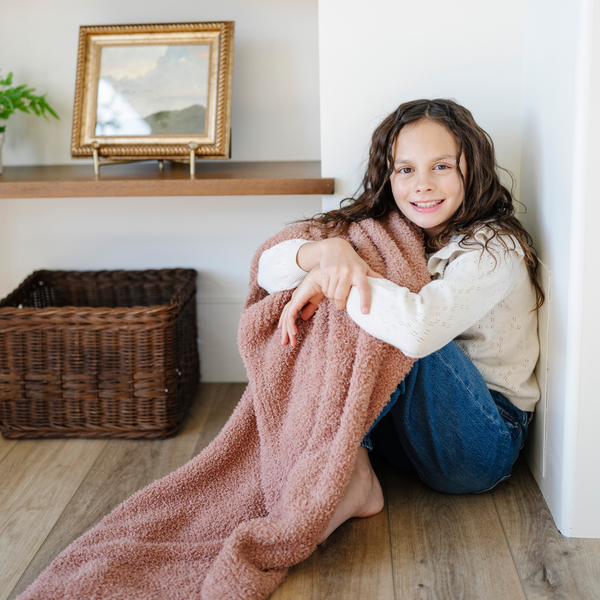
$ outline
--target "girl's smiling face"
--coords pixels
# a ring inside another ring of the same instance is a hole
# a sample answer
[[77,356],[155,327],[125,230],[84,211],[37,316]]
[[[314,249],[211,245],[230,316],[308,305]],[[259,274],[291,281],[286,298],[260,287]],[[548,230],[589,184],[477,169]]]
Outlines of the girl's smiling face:
[[[464,202],[464,188],[457,166],[458,145],[453,134],[442,125],[432,120],[424,119],[413,124],[405,126],[396,138],[394,152],[394,170],[390,181],[395,202],[402,213],[411,221],[423,229],[427,240],[442,231],[447,223]],[[460,160],[460,171],[466,176],[466,162],[463,155]]]

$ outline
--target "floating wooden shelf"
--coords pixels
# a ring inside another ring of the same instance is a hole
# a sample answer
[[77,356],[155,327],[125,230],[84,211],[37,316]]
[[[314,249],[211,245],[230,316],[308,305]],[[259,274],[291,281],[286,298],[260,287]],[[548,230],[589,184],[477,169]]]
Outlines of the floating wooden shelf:
[[210,160],[196,162],[196,174],[194,179],[190,179],[189,166],[165,161],[164,171],[160,171],[157,162],[138,163],[102,166],[99,177],[95,178],[92,164],[81,165],[22,167],[4,167],[4,173],[0,177],[0,198],[105,197],[148,196],[205,196],[228,195],[313,195],[332,194],[334,190],[334,179],[320,177],[320,161],[302,162],[237,162]]

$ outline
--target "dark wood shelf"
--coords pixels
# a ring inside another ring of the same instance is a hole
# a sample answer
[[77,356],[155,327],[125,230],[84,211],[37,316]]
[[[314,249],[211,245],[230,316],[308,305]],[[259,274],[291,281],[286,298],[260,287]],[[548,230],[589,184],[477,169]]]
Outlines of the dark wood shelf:
[[164,171],[160,172],[157,161],[138,163],[102,166],[98,179],[94,176],[92,164],[25,167],[4,167],[4,173],[0,177],[0,198],[103,197],[154,196],[273,195],[311,195],[334,194],[334,178],[321,178],[319,161],[291,162],[236,162],[212,160],[197,161],[195,179],[190,179],[189,166],[165,161]]

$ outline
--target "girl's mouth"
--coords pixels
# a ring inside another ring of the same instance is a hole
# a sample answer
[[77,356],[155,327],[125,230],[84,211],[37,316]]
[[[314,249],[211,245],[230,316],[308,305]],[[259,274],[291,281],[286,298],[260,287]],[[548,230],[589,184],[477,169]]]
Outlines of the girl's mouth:
[[433,212],[443,203],[445,199],[435,200],[424,202],[412,202],[410,203],[417,211],[422,212]]

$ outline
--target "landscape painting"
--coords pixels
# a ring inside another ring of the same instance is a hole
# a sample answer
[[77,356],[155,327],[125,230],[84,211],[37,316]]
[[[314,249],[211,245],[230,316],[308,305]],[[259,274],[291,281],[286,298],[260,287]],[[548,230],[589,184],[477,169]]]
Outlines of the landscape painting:
[[80,26],[79,32],[71,153],[72,158],[93,159],[96,172],[102,162],[152,160],[192,161],[192,157],[228,159],[231,155],[231,104],[233,79],[234,21],[199,22]]
[[206,131],[206,110],[208,98],[210,45],[206,44],[188,44],[180,45],[149,44],[145,45],[126,45],[104,46],[101,51],[96,110],[95,136],[198,135],[204,135]]

